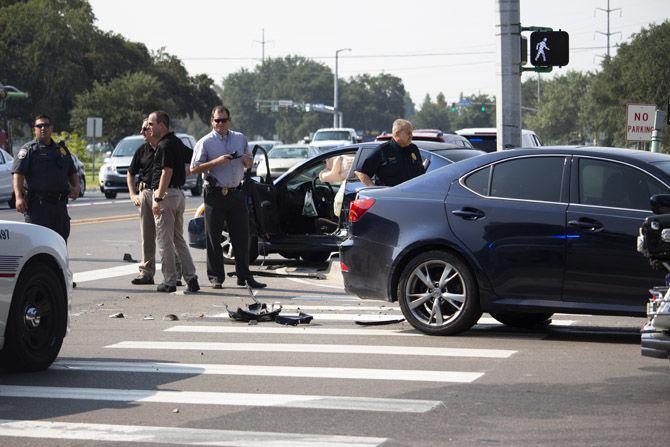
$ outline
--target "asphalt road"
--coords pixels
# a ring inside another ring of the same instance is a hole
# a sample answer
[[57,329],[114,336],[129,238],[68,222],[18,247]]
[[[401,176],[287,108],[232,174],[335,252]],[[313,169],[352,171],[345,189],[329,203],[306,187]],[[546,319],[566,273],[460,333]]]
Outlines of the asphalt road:
[[[328,272],[317,266],[289,266],[279,271],[283,261],[276,256],[252,267],[257,271],[304,275],[322,270],[327,279],[258,276],[269,286],[256,294],[259,301],[283,304],[285,314],[299,308],[315,316],[311,325],[288,327],[268,322],[255,325],[230,321],[225,305],[235,308],[252,300],[230,277],[221,291],[206,287],[204,251],[192,250],[203,288],[198,294],[158,294],[149,286],[131,286],[137,265],[123,261],[124,253],[140,258],[137,212],[124,195],[108,201],[99,194],[89,193],[71,204],[72,234],[69,244],[71,264],[78,286],[74,291],[70,329],[57,362],[46,372],[23,375],[0,373],[0,445],[52,446],[168,444],[177,445],[233,445],[540,446],[633,446],[666,445],[670,434],[670,362],[640,357],[639,332],[643,319],[555,314],[552,326],[530,332],[507,328],[484,316],[472,330],[455,337],[428,337],[416,332],[406,323],[367,327],[355,324],[356,320],[396,319],[400,310],[386,303],[360,300],[345,294],[335,268]],[[17,212],[0,206],[0,219],[22,220]],[[185,226],[201,199],[188,197]],[[120,312],[126,318],[109,318]]]

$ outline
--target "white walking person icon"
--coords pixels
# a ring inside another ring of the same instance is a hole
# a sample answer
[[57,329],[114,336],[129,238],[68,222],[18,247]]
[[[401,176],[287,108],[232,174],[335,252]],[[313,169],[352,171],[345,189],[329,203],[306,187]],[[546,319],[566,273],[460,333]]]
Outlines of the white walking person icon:
[[546,61],[545,49],[550,52],[550,49],[547,44],[547,39],[545,36],[542,41],[538,42],[536,46],[537,53],[536,54],[535,61],[537,61],[541,55],[543,62],[547,62]]

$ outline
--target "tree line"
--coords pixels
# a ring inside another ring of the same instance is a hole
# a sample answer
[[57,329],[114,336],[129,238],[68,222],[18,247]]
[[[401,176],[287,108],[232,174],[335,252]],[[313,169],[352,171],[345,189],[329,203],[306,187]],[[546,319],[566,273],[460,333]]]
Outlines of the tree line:
[[[84,0],[0,0],[0,82],[14,85],[31,94],[27,100],[11,102],[7,114],[17,122],[29,123],[36,112],[47,113],[54,118],[57,130],[82,135],[87,116],[101,116],[104,121],[104,139],[113,143],[126,135],[137,133],[140,120],[150,110],[163,109],[176,119],[180,128],[198,136],[208,130],[210,107],[221,101],[230,107],[235,127],[251,137],[277,138],[289,142],[298,141],[318,128],[332,126],[332,115],[291,107],[272,108],[264,106],[266,100],[291,100],[295,104],[333,104],[333,72],[327,65],[296,55],[267,59],[251,70],[241,69],[225,77],[219,87],[205,74],[190,76],[181,60],[163,50],[151,52],[141,43],[129,41],[119,34],[98,30],[90,4]],[[539,101],[535,77],[522,83],[523,126],[536,131],[547,144],[583,143],[625,146],[625,107],[627,103],[649,103],[664,108],[670,94],[670,51],[670,20],[643,30],[626,43],[621,44],[615,57],[604,60],[598,73],[569,71],[547,79],[541,79]],[[465,127],[495,127],[495,97],[486,94],[468,95],[462,93],[458,102],[450,103],[441,92],[433,99],[427,94],[417,111],[400,77],[385,73],[377,75],[363,74],[339,81],[339,103],[346,127],[353,127],[364,136],[371,137],[389,129],[394,118],[408,117],[417,128],[435,128],[450,132]],[[664,142],[668,147],[670,131],[665,131]]]

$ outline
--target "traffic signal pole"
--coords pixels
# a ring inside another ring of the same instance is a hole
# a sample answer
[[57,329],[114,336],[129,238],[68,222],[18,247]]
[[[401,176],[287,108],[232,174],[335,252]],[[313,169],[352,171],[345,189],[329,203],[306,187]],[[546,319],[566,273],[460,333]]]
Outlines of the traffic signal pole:
[[521,45],[520,22],[520,0],[496,0],[496,36],[498,41],[497,62],[497,85],[496,106],[497,144],[497,150],[502,150],[506,147],[521,147],[521,54],[520,49]]

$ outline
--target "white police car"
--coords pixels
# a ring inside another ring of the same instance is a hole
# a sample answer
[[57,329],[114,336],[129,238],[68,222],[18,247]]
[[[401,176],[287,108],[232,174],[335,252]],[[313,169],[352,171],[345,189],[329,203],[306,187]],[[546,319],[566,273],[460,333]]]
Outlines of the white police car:
[[68,327],[68,319],[72,281],[72,275],[68,266],[67,248],[64,239],[53,231],[44,227],[24,223],[4,221],[0,220],[0,368],[18,371],[36,371],[48,368],[58,355]]

